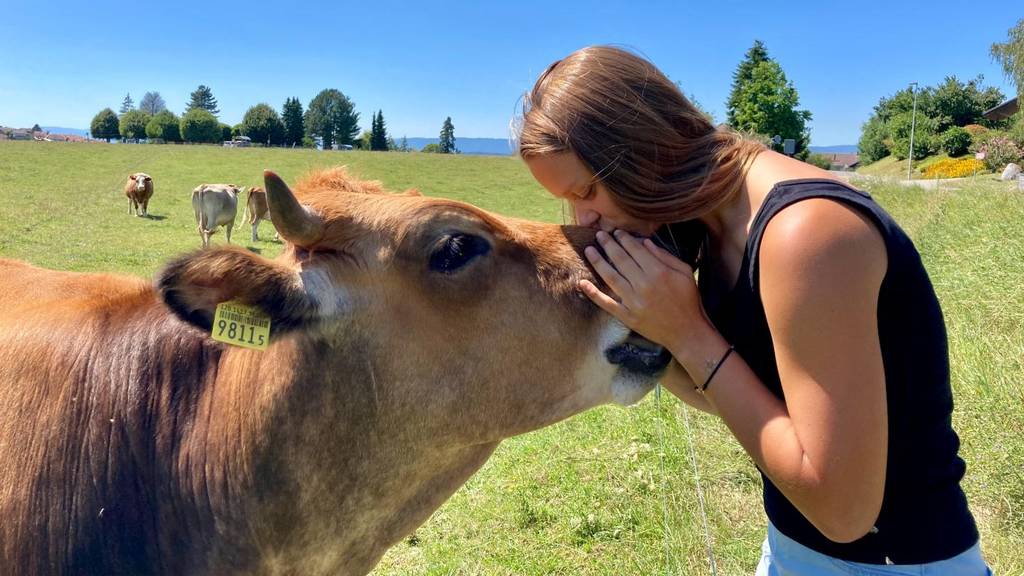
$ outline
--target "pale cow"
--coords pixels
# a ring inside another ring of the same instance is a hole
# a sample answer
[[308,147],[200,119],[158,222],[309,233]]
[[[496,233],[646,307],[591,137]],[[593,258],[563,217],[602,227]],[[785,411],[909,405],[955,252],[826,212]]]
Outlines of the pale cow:
[[230,184],[202,184],[193,189],[191,200],[197,226],[202,239],[202,247],[208,247],[210,237],[220,225],[225,227],[226,241],[230,243],[232,231],[237,212],[238,187]]
[[129,215],[135,214],[137,216],[148,216],[148,203],[154,192],[154,187],[152,177],[145,173],[139,172],[130,175],[124,187],[124,192],[129,201],[128,210]]
[[[636,336],[578,292],[579,279],[595,279],[581,253],[595,239],[593,230],[503,218],[460,202],[409,195],[358,193],[358,184],[338,170],[306,177],[293,192],[273,173],[265,175],[269,205],[286,246],[275,261],[230,245],[180,255],[161,270],[153,284],[131,277],[51,271],[0,259],[0,572],[26,576],[77,574],[246,574],[359,575],[368,573],[390,546],[412,532],[486,461],[502,439],[542,427],[602,403],[634,404],[650,390],[670,359],[664,350]],[[212,341],[214,307],[227,300],[261,308],[270,318],[270,345],[264,352]]]

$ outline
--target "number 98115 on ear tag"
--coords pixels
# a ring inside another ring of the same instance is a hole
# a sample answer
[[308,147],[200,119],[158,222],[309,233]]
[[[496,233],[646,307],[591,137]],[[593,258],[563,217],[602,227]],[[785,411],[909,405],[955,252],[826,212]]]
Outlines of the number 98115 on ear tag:
[[214,340],[237,346],[264,351],[269,346],[270,317],[260,309],[233,301],[219,303],[216,307],[211,336]]

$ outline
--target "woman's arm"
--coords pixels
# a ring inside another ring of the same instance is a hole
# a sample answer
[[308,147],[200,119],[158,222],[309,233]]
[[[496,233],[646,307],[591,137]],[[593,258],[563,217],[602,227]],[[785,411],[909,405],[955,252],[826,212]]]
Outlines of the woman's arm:
[[[888,431],[884,378],[877,324],[878,292],[888,264],[884,242],[872,224],[853,210],[833,201],[812,198],[782,210],[768,225],[760,249],[760,286],[786,402],[775,397],[737,354],[731,355],[715,376],[704,396],[762,470],[811,523],[828,538],[842,543],[858,539],[870,530],[880,510],[884,489]],[[616,301],[585,280],[580,287],[598,305],[641,334],[668,347],[693,381],[703,383],[729,346],[703,313],[691,268],[651,243],[617,233],[617,241],[599,232],[598,238],[614,268],[595,249],[586,250],[589,260],[621,301]]]
[[[886,249],[879,233],[864,217],[834,202],[820,199],[804,201],[780,212],[767,226],[760,250],[760,289],[773,342],[785,403],[774,397],[736,354],[721,367],[705,395],[743,446],[772,481],[824,536],[841,543],[858,539],[869,531],[879,514],[884,490],[888,431],[884,374],[877,328],[877,304],[879,288],[887,267]],[[674,352],[694,379],[703,378],[729,345],[708,325],[703,336],[690,340]]]
[[687,371],[674,359],[660,382],[669,392],[696,409],[712,414],[718,414],[714,406],[701,394],[695,390],[693,381]]

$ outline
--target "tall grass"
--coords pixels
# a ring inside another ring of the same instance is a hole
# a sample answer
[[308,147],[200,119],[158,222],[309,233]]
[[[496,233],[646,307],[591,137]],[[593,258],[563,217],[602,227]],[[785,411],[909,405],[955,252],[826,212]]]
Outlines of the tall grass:
[[[390,550],[374,575],[573,574],[708,574],[709,565],[689,449],[694,448],[699,464],[714,554],[720,574],[752,574],[765,528],[757,471],[724,426],[713,417],[688,411],[666,393],[659,402],[652,394],[634,408],[602,407],[537,432],[507,440],[477,474],[407,540]],[[183,147],[0,143],[0,255],[67,270],[116,270],[149,276],[171,255],[200,246],[189,205],[189,191],[202,181],[258,185],[262,168],[273,168],[289,180],[312,168],[346,163],[359,176],[381,180],[393,190],[416,187],[426,194],[462,199],[506,214],[559,222],[561,206],[542,192],[517,159],[403,154]],[[1024,574],[1024,241],[1024,193],[980,177],[956,190],[933,192],[876,183],[871,190],[916,241],[942,303],[948,327],[955,400],[954,423],[962,439],[961,454],[968,464],[964,485],[981,530],[984,555],[998,574]],[[128,173],[144,170],[154,176],[157,191],[149,206],[154,219],[130,217],[121,188]],[[272,242],[249,243],[246,229],[236,229],[234,240],[266,255],[276,255],[281,246]],[[693,434],[686,433],[687,413]],[[265,224],[262,239],[271,237]]]

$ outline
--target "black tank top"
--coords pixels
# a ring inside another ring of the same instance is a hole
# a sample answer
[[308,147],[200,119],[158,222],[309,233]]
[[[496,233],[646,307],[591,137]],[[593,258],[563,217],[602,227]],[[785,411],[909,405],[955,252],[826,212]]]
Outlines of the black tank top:
[[758,283],[759,248],[766,225],[781,209],[807,198],[828,198],[842,203],[871,219],[881,234],[887,248],[888,268],[879,289],[878,328],[886,383],[888,418],[888,453],[883,503],[873,531],[855,542],[840,544],[825,538],[764,475],[764,505],[768,518],[783,534],[812,549],[842,560],[869,563],[917,564],[946,559],[965,551],[978,540],[978,532],[959,484],[966,466],[958,456],[959,440],[950,423],[953,404],[949,376],[947,337],[939,302],[913,243],[892,219],[869,195],[832,180],[803,179],[780,182],[768,193],[751,226],[737,284],[707,313],[716,326],[776,397],[783,398],[775,357]]

